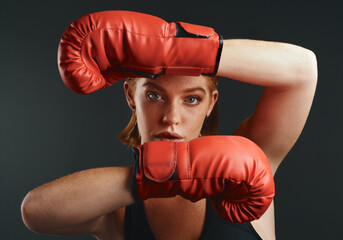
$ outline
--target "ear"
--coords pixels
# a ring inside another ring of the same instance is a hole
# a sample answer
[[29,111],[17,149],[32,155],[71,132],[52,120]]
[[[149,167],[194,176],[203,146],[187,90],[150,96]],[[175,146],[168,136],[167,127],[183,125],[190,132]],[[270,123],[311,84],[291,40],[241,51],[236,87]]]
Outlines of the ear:
[[209,110],[208,108],[207,116],[210,116],[211,113],[216,102],[217,102],[219,93],[218,94],[218,90],[214,90],[212,93],[210,101]]
[[129,107],[132,109],[133,106],[135,106],[135,103],[133,94],[134,94],[128,83],[125,80],[124,85],[124,90],[126,97],[127,102]]

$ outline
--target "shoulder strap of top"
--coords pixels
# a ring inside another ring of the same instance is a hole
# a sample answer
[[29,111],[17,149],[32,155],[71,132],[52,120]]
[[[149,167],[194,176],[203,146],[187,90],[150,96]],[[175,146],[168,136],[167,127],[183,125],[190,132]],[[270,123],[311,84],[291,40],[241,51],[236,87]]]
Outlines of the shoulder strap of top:
[[127,240],[145,239],[148,240],[155,240],[155,238],[151,230],[148,222],[146,216],[143,201],[140,200],[135,203],[126,207],[125,210],[124,235],[124,239]]
[[211,203],[209,199],[206,199],[206,213],[205,222],[204,226],[203,231],[199,240],[218,239],[251,240],[263,240],[258,234],[253,227],[250,222],[246,223],[234,223],[226,221],[217,214],[213,208]]

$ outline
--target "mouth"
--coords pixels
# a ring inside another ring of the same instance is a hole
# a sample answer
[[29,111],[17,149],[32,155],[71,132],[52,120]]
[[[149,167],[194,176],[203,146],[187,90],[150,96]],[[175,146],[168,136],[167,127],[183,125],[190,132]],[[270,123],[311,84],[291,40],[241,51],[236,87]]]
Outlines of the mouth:
[[163,132],[161,133],[160,133],[156,135],[154,135],[154,139],[157,141],[181,141],[184,139],[181,136],[176,133],[168,132]]

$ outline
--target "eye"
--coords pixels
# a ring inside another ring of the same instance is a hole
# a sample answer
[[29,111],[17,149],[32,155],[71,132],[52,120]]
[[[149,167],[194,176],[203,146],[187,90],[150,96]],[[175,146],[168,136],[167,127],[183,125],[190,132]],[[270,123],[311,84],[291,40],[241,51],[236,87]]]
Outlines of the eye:
[[147,95],[148,100],[153,101],[162,99],[160,98],[162,97],[158,94],[154,92],[148,92]]
[[198,104],[201,100],[200,98],[195,96],[190,96],[192,97],[187,97],[186,100],[187,103],[194,105]]

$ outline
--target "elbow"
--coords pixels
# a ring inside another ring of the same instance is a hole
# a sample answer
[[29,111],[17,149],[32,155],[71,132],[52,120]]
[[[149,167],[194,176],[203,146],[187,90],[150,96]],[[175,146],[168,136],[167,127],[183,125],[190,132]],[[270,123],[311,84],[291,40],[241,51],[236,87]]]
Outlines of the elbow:
[[281,61],[283,62],[280,64],[286,67],[281,68],[280,75],[282,80],[281,83],[282,86],[288,88],[296,88],[303,87],[307,88],[313,86],[311,87],[316,87],[318,75],[317,62],[316,54],[312,51],[303,47],[291,44],[281,44],[281,45],[285,54]]
[[309,65],[307,67],[307,81],[311,82],[312,83],[316,83],[318,78],[318,77],[317,59],[315,53],[310,50],[307,50],[307,64],[305,65]]
[[296,66],[294,66],[295,72],[296,77],[294,78],[297,79],[297,84],[303,84],[307,86],[316,86],[317,82],[318,74],[317,63],[317,59],[315,53],[309,49],[301,48],[299,53],[300,57],[298,59],[301,61],[296,63]]
[[23,222],[28,229],[34,232],[39,233],[44,233],[43,225],[40,220],[39,214],[40,210],[39,207],[39,203],[36,202],[35,198],[36,198],[34,193],[30,192],[25,196],[21,205],[21,214]]

